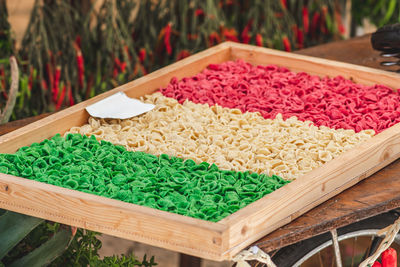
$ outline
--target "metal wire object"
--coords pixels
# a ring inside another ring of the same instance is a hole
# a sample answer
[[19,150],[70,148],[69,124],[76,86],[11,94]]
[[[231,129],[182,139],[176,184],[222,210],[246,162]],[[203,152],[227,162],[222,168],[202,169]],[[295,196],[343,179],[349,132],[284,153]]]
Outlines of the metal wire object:
[[[371,42],[373,49],[383,52],[381,54],[382,58],[389,59],[379,63],[383,66],[391,66],[400,65],[400,23],[395,24],[387,25],[380,28],[374,33],[372,34],[371,38]],[[400,73],[400,69],[394,71]]]

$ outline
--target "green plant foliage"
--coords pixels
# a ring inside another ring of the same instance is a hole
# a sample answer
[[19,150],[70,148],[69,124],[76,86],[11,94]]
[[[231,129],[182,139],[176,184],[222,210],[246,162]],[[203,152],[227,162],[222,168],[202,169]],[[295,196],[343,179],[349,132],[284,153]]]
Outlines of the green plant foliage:
[[[148,260],[145,255],[141,261],[132,255],[128,256],[124,255],[100,258],[98,251],[101,247],[101,241],[97,238],[99,234],[95,232],[81,229],[77,229],[76,235],[72,235],[71,231],[68,226],[65,226],[58,223],[47,222],[40,219],[8,211],[0,210],[0,241],[1,239],[0,250],[3,255],[6,247],[8,254],[0,257],[0,266],[64,266],[68,267],[83,266],[144,266],[148,267],[157,265],[152,257]],[[9,249],[9,243],[13,243],[13,249]],[[31,229],[30,233],[25,229]],[[17,238],[21,241],[16,242]],[[24,232],[27,235],[23,236]]]
[[11,33],[11,29],[10,25],[8,21],[8,13],[6,4],[6,0],[0,0],[0,53],[0,59],[3,58],[7,58],[13,54],[13,41]]
[[97,237],[99,233],[82,229],[78,229],[76,234],[67,251],[49,265],[52,267],[62,266],[66,267],[105,266],[142,266],[149,267],[158,265],[156,264],[153,256],[148,260],[146,254],[140,262],[134,255],[127,256],[123,255],[100,258],[98,251],[101,247],[101,242]]
[[372,23],[377,26],[380,27],[387,24],[392,24],[400,22],[400,2],[397,0],[352,0],[352,6],[353,14],[352,14],[354,21],[357,25],[362,25],[364,19],[368,19]]
[[15,246],[29,233],[36,227],[44,221],[38,218],[16,213],[10,211],[6,211],[5,213],[0,216],[0,259],[2,258]]
[[72,239],[71,230],[63,228],[52,236],[48,241],[28,254],[17,260],[9,265],[11,267],[25,267],[23,266],[37,267],[46,266],[63,253],[67,248]]

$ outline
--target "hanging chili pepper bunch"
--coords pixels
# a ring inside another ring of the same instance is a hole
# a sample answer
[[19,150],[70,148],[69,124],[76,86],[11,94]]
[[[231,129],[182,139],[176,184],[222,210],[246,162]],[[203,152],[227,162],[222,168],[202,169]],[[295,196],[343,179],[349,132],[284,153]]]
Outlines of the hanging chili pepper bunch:
[[136,18],[132,24],[133,37],[139,57],[140,63],[144,66],[147,71],[151,71],[186,57],[194,53],[221,42],[222,41],[221,30],[224,23],[223,15],[215,0],[208,0],[206,1],[157,1],[153,3],[150,1],[141,1]]
[[291,25],[295,24],[292,14],[288,12],[286,1],[269,1],[255,0],[249,1],[225,0],[220,2],[220,5],[225,17],[227,18],[227,24],[238,30],[237,38],[241,43],[251,44],[289,51],[292,51],[292,43],[294,39],[294,35],[291,30]]
[[[54,0],[48,1],[36,0],[27,31],[23,39],[19,53],[19,64],[21,68],[21,85],[14,117],[18,118],[61,109],[105,91],[197,52],[224,41],[232,41],[252,44],[290,51],[313,44],[330,40],[340,35],[340,6],[335,0],[287,0],[273,1],[251,0],[244,1],[234,0],[222,0],[188,1],[180,0],[168,1],[104,0],[100,8],[93,6],[82,9],[77,2],[69,0]],[[0,89],[6,86],[7,69],[0,64]],[[0,103],[7,97],[0,94]]]
[[95,26],[88,30],[91,34],[91,40],[81,43],[85,46],[82,49],[84,56],[88,55],[88,65],[91,71],[86,73],[87,83],[85,98],[88,98],[117,86],[142,75],[147,74],[139,62],[132,36],[131,31],[128,26],[128,20],[132,17],[136,6],[134,1],[124,0],[119,1],[111,0],[106,0],[100,8],[99,12],[95,12],[92,22]]
[[9,64],[8,57],[14,54],[13,41],[11,33],[11,29],[10,25],[8,21],[8,14],[5,1],[0,1],[0,14],[3,14],[0,17],[0,77],[0,110],[5,104],[8,98],[7,91],[9,87]]
[[[126,23],[122,18],[122,12],[130,12],[134,9],[133,1],[121,1],[105,0],[99,10],[95,10],[94,6],[84,13],[70,4],[68,0],[62,0],[48,1],[44,4],[37,0],[31,15],[31,20],[21,45],[20,58],[22,63],[22,72],[27,74],[27,87],[22,86],[18,100],[20,104],[17,109],[18,116],[31,115],[34,111],[41,112],[57,110],[88,98],[117,86],[145,73],[135,70],[137,58],[131,36]],[[131,4],[128,11],[124,3]]]
[[18,100],[17,112],[19,116],[32,115],[46,111],[59,110],[62,106],[73,105],[76,100],[81,100],[80,96],[80,92],[83,82],[83,68],[82,53],[80,50],[79,41],[76,37],[79,30],[78,26],[83,24],[82,17],[80,13],[65,1],[49,1],[46,5],[36,0],[26,34],[24,36],[19,53],[20,59],[21,72],[28,76],[27,82],[27,86],[21,86]]
[[342,11],[344,7],[344,1],[333,0],[329,1],[309,0],[303,0],[299,1],[291,0],[285,3],[289,13],[293,14],[295,22],[292,27],[292,30],[295,37],[295,48],[298,49],[316,44],[339,39],[345,34],[345,28],[342,19]]

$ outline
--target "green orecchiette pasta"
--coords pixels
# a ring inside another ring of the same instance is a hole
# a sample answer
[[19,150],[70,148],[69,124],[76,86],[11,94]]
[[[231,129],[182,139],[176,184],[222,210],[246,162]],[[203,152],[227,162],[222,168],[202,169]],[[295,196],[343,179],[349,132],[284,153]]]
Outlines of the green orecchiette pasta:
[[157,209],[206,220],[216,222],[281,187],[289,182],[278,176],[228,170],[221,170],[216,165],[205,162],[198,164],[189,159],[185,160],[163,154],[158,157],[147,153],[127,151],[124,147],[115,145],[105,141],[98,142],[94,136],[88,137],[77,134],[68,134],[65,139],[59,135],[39,143],[35,143],[28,147],[22,147],[14,154],[0,154],[0,172],[63,187]]

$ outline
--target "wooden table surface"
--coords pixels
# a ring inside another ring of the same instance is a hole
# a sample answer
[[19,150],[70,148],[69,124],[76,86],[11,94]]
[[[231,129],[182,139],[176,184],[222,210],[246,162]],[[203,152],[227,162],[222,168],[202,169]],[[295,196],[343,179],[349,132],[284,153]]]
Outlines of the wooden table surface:
[[[400,160],[398,160],[361,182],[308,212],[297,219],[275,231],[254,243],[267,252],[286,246],[328,231],[375,215],[395,208],[400,207]],[[371,67],[384,69],[379,64],[382,59],[377,51],[373,51],[369,42],[369,36],[364,36],[359,38],[322,45],[298,51],[296,53],[341,61]],[[41,115],[35,117],[13,122],[0,126],[0,135],[4,134],[43,117],[47,115]]]

